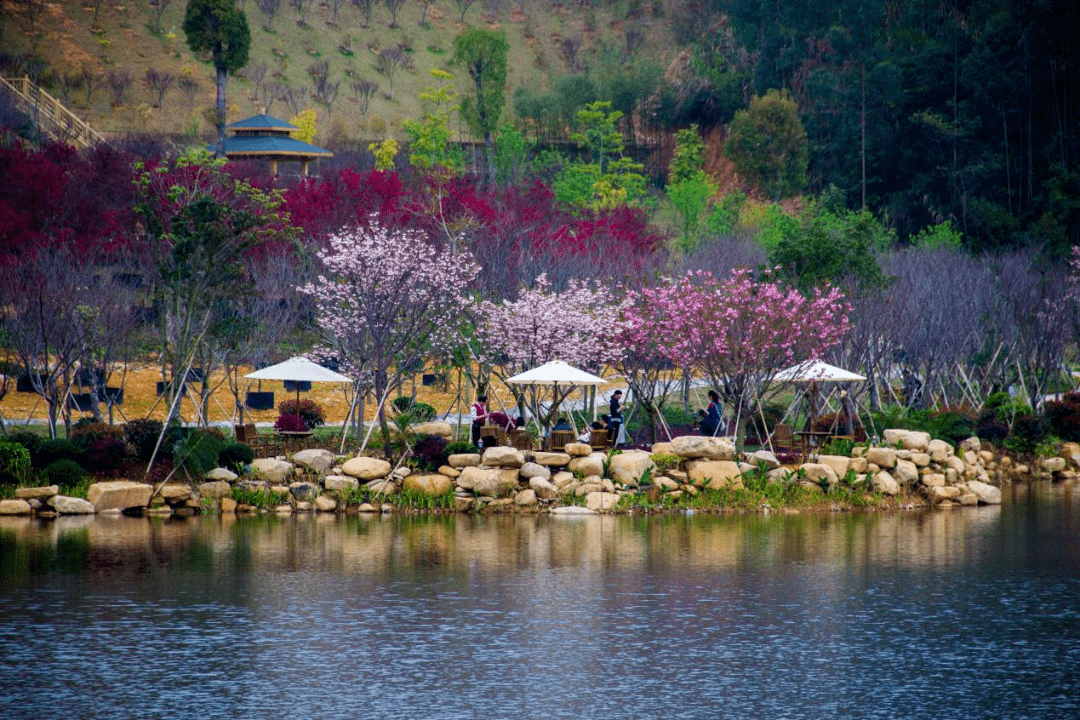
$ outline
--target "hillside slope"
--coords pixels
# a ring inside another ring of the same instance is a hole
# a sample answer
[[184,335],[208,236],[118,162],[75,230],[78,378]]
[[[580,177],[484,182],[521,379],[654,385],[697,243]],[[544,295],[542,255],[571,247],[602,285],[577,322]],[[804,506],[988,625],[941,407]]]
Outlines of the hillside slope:
[[[475,4],[467,0],[427,7],[426,26],[421,24],[422,4],[417,0],[400,5],[395,28],[387,4],[372,4],[370,27],[364,27],[360,7],[337,0],[297,0],[281,6],[272,23],[261,9],[274,0],[248,1],[244,4],[252,34],[251,60],[243,72],[229,82],[229,122],[267,110],[267,85],[290,90],[297,102],[275,99],[268,112],[289,119],[298,108],[315,107],[318,114],[318,140],[345,146],[370,139],[401,137],[400,120],[421,115],[419,92],[433,83],[429,70],[447,68],[454,38],[466,25],[505,29],[511,47],[505,119],[512,114],[512,91],[517,86],[545,87],[553,78],[608,62],[669,61],[675,53],[659,2],[649,14],[640,11],[641,3],[614,3],[603,8],[524,0]],[[189,52],[181,26],[186,3],[181,0],[138,0],[130,5],[93,0],[83,3],[30,0],[23,4],[4,3],[0,25],[4,75],[41,72],[42,84],[103,132],[114,134],[166,133],[203,141],[212,135],[213,69]],[[339,83],[337,98],[328,111],[312,101],[310,67],[326,60],[331,81]],[[392,100],[388,79],[374,69],[378,51],[391,45],[404,48],[411,66],[394,76]],[[160,106],[146,79],[149,70],[174,78]],[[354,87],[364,80],[380,85],[366,110]],[[459,92],[467,90],[468,77],[456,81]],[[181,78],[188,78],[188,93],[181,88]],[[41,58],[47,65],[38,64],[26,58]],[[468,135],[463,127],[456,128],[461,137]],[[303,23],[297,5],[305,7]],[[160,8],[160,30],[154,17]],[[338,5],[336,24],[333,6]]]

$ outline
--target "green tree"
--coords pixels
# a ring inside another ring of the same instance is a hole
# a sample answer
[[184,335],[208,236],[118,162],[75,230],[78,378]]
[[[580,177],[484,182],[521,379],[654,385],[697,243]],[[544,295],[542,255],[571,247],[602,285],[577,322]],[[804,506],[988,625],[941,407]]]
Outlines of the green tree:
[[737,112],[732,123],[725,151],[741,176],[775,201],[799,192],[806,186],[808,159],[807,135],[799,119],[796,104],[787,91],[770,89],[765,95],[752,100],[749,109]]
[[194,53],[209,54],[216,71],[216,110],[218,137],[215,152],[218,157],[224,157],[225,145],[226,97],[226,83],[228,74],[236,72],[248,64],[251,38],[245,14],[230,0],[189,0],[186,10],[183,29],[187,37],[188,46]]
[[469,28],[454,39],[454,52],[450,65],[464,68],[472,79],[475,93],[464,97],[460,107],[461,116],[475,135],[483,136],[489,168],[492,146],[492,133],[496,129],[505,99],[507,53],[509,48],[504,31],[496,31],[477,28]]
[[590,208],[597,211],[637,202],[644,194],[644,177],[641,173],[643,166],[622,155],[623,149],[622,135],[616,127],[623,113],[611,110],[611,101],[591,102],[576,114],[581,131],[571,134],[571,139],[583,146],[588,152],[590,163],[572,163],[564,167],[552,185],[556,199],[567,204]]
[[428,88],[420,93],[420,98],[428,109],[421,120],[406,119],[402,122],[402,126],[409,136],[410,146],[410,164],[425,170],[443,169],[455,172],[460,170],[463,164],[460,149],[451,145],[451,134],[449,122],[450,113],[458,107],[455,103],[458,97],[451,82],[454,76],[443,70],[433,69],[430,74],[435,78],[443,81],[439,87]]
[[688,128],[675,132],[675,139],[676,146],[669,168],[669,182],[674,184],[691,178],[698,172],[704,169],[704,158],[705,146],[698,132],[698,127],[695,123]]

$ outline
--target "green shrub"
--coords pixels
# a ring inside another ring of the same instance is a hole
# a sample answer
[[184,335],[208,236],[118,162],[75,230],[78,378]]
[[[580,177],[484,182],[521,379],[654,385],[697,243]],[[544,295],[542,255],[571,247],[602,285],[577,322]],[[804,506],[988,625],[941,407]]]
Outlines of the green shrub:
[[80,484],[85,478],[85,470],[77,462],[67,459],[61,459],[50,464],[44,469],[43,473],[46,483],[51,485],[68,486],[72,486]]
[[9,433],[8,437],[8,441],[19,443],[30,452],[32,462],[39,452],[41,446],[45,438],[38,434],[28,430],[19,430]]
[[[137,458],[145,463],[149,461],[162,430],[163,425],[160,421],[151,419],[136,419],[130,421],[123,426],[124,433],[127,441],[135,448]],[[169,445],[167,453],[171,456],[172,445]],[[163,443],[163,451],[168,443]]]
[[945,410],[931,415],[924,429],[934,438],[944,440],[956,447],[964,440],[976,434],[977,428],[975,418],[969,413],[959,410]]
[[218,460],[220,452],[228,443],[220,431],[213,429],[197,429],[189,431],[176,449],[175,459],[179,467],[191,478],[200,478],[218,466]]
[[672,454],[655,453],[650,456],[656,467],[656,472],[661,475],[671,469],[677,469],[682,459],[680,456]]
[[1013,452],[1028,454],[1035,452],[1036,448],[1048,438],[1051,430],[1049,422],[1042,415],[1022,414],[1016,417],[1010,430],[1009,436],[1005,439],[1004,444],[1007,449]]
[[65,438],[44,440],[39,449],[38,456],[34,460],[34,465],[43,468],[58,460],[72,460],[81,464],[83,460],[83,452],[72,441]]
[[218,457],[218,462],[219,466],[236,471],[241,471],[255,459],[255,452],[251,447],[243,443],[236,442],[232,442],[225,445],[220,451]]
[[31,458],[30,451],[19,443],[8,441],[0,441],[0,484],[14,485],[21,481],[31,467]]
[[457,454],[472,454],[477,452],[477,447],[470,442],[466,441],[455,441],[448,444],[445,449],[446,456]]
[[437,415],[437,411],[432,405],[421,402],[416,402],[410,397],[403,396],[395,399],[393,402],[395,409],[401,414],[409,416],[410,421],[415,422],[428,422],[434,420]]
[[89,420],[81,420],[72,427],[69,437],[83,452],[87,451],[101,440],[116,440],[122,443],[126,440],[123,427]]

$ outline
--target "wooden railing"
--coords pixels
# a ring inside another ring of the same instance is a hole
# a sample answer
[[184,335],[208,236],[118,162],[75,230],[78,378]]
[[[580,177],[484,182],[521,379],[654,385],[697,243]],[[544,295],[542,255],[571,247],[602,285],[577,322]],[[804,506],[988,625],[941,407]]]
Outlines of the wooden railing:
[[29,115],[32,121],[42,134],[57,142],[63,142],[74,146],[89,147],[99,143],[107,143],[106,139],[90,127],[86,122],[66,108],[59,100],[53,97],[33,82],[29,77],[13,78],[0,78],[0,90],[6,90],[18,108]]

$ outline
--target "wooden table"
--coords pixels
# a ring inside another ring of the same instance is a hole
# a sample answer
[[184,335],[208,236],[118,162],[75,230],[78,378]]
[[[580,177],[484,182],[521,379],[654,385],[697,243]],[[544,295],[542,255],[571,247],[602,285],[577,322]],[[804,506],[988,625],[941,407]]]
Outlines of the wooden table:
[[306,440],[314,435],[314,431],[308,430],[306,431],[278,431],[277,434],[287,449],[292,452],[302,448]]
[[798,431],[794,434],[799,437],[802,449],[804,455],[809,453],[812,447],[819,449],[824,445],[827,438],[831,438],[834,434],[830,431]]

